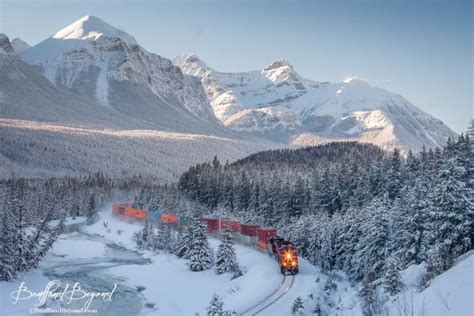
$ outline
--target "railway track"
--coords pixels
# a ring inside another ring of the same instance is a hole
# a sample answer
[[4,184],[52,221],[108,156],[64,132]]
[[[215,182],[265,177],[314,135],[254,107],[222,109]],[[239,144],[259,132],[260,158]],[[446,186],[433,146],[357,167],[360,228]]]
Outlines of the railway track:
[[278,287],[264,298],[257,303],[252,306],[239,314],[242,315],[257,315],[265,310],[271,306],[279,300],[285,295],[286,295],[293,285],[295,279],[295,275],[289,275],[291,276],[284,275]]

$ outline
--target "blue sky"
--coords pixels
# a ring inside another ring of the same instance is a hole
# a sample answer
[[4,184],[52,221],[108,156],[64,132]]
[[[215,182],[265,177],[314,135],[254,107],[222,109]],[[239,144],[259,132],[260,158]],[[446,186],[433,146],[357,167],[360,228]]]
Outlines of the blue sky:
[[20,37],[31,44],[35,44],[81,17],[88,14],[97,16],[132,35],[148,50],[170,58],[185,52],[195,52],[210,66],[220,71],[242,71],[260,69],[274,60],[285,57],[301,75],[314,80],[338,82],[351,75],[368,81],[371,85],[382,87],[401,94],[424,110],[441,119],[457,132],[465,130],[474,113],[473,84],[473,3],[469,0],[364,0],[302,1],[294,0],[186,1],[172,0],[164,1],[74,0],[52,1],[0,0],[0,31],[13,38]]

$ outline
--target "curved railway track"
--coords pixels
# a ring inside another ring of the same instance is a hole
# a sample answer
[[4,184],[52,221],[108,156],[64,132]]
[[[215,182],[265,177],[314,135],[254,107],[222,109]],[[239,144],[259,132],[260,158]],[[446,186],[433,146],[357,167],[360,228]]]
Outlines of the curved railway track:
[[239,314],[242,315],[257,315],[265,310],[271,306],[279,300],[285,295],[286,295],[293,285],[295,279],[295,275],[289,275],[291,276],[284,275],[278,287],[264,298],[257,303],[252,306]]

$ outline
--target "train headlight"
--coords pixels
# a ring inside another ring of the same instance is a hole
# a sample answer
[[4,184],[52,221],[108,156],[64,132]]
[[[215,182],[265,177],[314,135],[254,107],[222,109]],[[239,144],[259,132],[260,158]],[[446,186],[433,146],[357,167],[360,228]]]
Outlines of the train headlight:
[[286,258],[289,259],[291,259],[291,253],[287,252],[286,254]]
[[291,264],[294,268],[296,265],[296,261],[292,261]]

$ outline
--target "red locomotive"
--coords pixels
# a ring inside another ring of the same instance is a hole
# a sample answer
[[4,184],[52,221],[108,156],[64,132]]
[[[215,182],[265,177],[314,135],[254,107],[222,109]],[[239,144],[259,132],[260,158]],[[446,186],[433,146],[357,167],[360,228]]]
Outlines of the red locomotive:
[[[296,247],[290,241],[286,241],[281,237],[277,237],[275,228],[267,228],[256,225],[248,224],[242,224],[238,221],[232,220],[222,220],[218,218],[204,218],[203,221],[207,226],[209,234],[220,234],[226,227],[230,228],[236,238],[243,242],[254,246],[261,250],[267,250],[271,255],[275,257],[280,266],[280,270],[282,274],[291,274],[293,275],[298,273],[298,256]],[[162,213],[161,216],[155,212],[133,208],[132,204],[113,204],[112,209],[115,215],[128,220],[149,220],[154,222],[159,220],[162,223],[179,225],[178,224],[186,225],[189,218],[179,216],[174,214]]]
[[275,238],[270,238],[268,248],[271,254],[276,258],[279,263],[282,274],[289,274],[293,275],[298,273],[298,259],[297,250],[295,246],[291,242],[287,241],[280,237],[273,237]]

